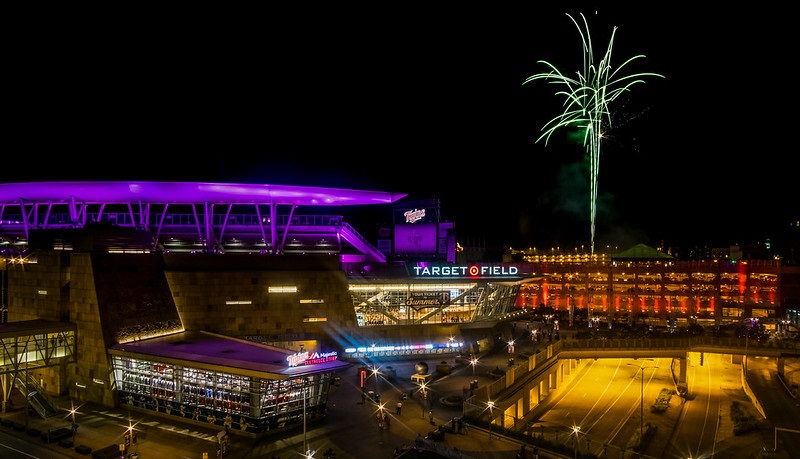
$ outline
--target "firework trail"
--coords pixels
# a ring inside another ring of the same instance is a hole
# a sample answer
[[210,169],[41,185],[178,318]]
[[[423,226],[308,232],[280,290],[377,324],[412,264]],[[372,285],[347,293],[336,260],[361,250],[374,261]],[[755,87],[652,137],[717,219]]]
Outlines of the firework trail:
[[553,133],[560,128],[576,128],[583,132],[583,141],[590,167],[590,218],[591,252],[594,254],[596,206],[598,187],[599,161],[601,145],[603,138],[603,124],[611,128],[612,113],[609,105],[636,84],[645,82],[642,78],[647,76],[664,77],[655,73],[639,73],[628,75],[620,74],[629,63],[646,56],[637,55],[627,60],[615,70],[611,64],[612,50],[617,27],[613,27],[607,50],[600,61],[595,64],[591,38],[586,17],[581,13],[583,28],[573,16],[566,14],[576,27],[582,39],[583,55],[583,69],[573,78],[568,76],[547,61],[537,61],[548,67],[549,71],[530,76],[524,80],[523,85],[539,80],[562,86],[555,94],[564,98],[563,112],[546,123],[542,128],[542,133],[536,142],[545,139],[545,146]]

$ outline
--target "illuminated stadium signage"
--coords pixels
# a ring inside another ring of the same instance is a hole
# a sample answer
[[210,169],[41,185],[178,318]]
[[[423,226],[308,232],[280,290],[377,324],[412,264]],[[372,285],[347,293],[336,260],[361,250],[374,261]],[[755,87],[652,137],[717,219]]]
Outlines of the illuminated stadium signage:
[[323,363],[337,360],[338,356],[337,351],[323,352],[316,352],[310,353],[306,351],[293,354],[286,357],[287,360],[290,367]]
[[425,218],[426,214],[425,209],[413,209],[415,210],[410,210],[403,213],[406,223],[414,223]]
[[353,354],[358,353],[372,355],[400,355],[406,353],[411,353],[414,351],[459,351],[464,346],[464,342],[448,342],[437,344],[430,343],[406,344],[391,345],[375,346],[377,345],[351,347],[344,350],[345,354]]
[[417,277],[434,278],[458,278],[467,277],[471,278],[480,277],[517,277],[520,275],[518,266],[514,265],[489,265],[474,264],[466,266],[412,266],[412,274]]

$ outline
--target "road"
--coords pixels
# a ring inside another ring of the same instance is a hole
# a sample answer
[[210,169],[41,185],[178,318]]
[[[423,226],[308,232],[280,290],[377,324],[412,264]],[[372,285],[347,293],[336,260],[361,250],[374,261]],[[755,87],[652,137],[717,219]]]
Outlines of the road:
[[[765,446],[768,450],[787,451],[795,452],[800,451],[800,399],[792,397],[777,375],[777,366],[775,358],[749,358],[747,366],[748,370],[747,379],[750,386],[757,395],[763,409],[774,430],[766,433]],[[800,358],[786,358],[784,373],[787,382],[797,383],[798,374],[800,374]]]
[[7,459],[70,459],[70,456],[58,453],[54,451],[29,440],[24,438],[18,438],[0,430],[0,458]]
[[741,376],[740,364],[730,364],[730,357],[716,354],[705,354],[701,366],[699,353],[690,353],[687,360],[688,394],[684,403],[676,426],[669,443],[665,457],[714,457],[717,434],[723,408],[744,397],[741,386],[735,387],[739,391],[729,392],[724,381],[735,380]]
[[[664,416],[651,413],[649,409],[662,389],[672,389],[674,385],[671,380],[669,359],[640,360],[628,359],[599,359],[589,361],[572,382],[540,418],[533,430],[545,435],[547,439],[576,448],[580,452],[588,452],[613,459],[621,458],[631,438],[639,428],[641,415],[643,410],[645,424],[663,420]],[[644,407],[641,396],[644,392]],[[641,380],[642,372],[645,379]]]

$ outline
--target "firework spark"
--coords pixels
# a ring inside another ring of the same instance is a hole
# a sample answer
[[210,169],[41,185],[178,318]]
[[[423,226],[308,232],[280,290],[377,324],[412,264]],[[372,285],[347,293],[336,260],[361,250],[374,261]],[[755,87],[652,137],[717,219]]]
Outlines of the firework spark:
[[624,61],[616,70],[611,64],[612,51],[617,27],[613,27],[607,50],[600,61],[595,64],[592,43],[587,20],[581,12],[583,28],[573,16],[566,14],[576,27],[582,39],[583,53],[583,69],[573,78],[563,73],[553,65],[546,61],[537,61],[548,67],[549,71],[530,76],[524,80],[523,85],[540,80],[562,86],[555,94],[564,98],[563,112],[546,123],[542,128],[542,133],[535,142],[545,139],[545,146],[554,132],[560,128],[576,128],[583,132],[583,142],[589,162],[591,252],[594,254],[596,206],[598,187],[599,159],[604,127],[610,130],[612,119],[610,105],[621,95],[628,92],[633,85],[644,82],[643,77],[664,77],[656,73],[637,73],[629,75],[620,74],[629,63],[646,56],[637,55]]

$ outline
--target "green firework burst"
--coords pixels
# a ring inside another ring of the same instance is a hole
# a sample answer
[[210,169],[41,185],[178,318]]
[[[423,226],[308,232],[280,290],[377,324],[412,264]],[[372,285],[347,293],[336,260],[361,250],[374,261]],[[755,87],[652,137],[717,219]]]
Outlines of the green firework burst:
[[637,55],[625,60],[618,68],[614,68],[611,63],[612,52],[617,26],[613,27],[606,52],[596,64],[587,20],[581,12],[583,28],[573,16],[566,14],[576,27],[582,39],[583,55],[583,69],[572,78],[547,61],[538,61],[550,70],[530,76],[524,80],[523,85],[539,80],[558,85],[560,89],[555,92],[556,96],[564,97],[563,112],[546,123],[542,128],[542,133],[536,141],[544,139],[546,145],[553,133],[560,128],[573,128],[583,132],[583,142],[589,162],[591,250],[594,254],[596,208],[600,150],[603,137],[603,124],[611,129],[611,103],[623,94],[629,91],[633,85],[644,82],[644,76],[664,77],[656,73],[638,73],[627,75],[621,72],[632,62],[646,56]]

